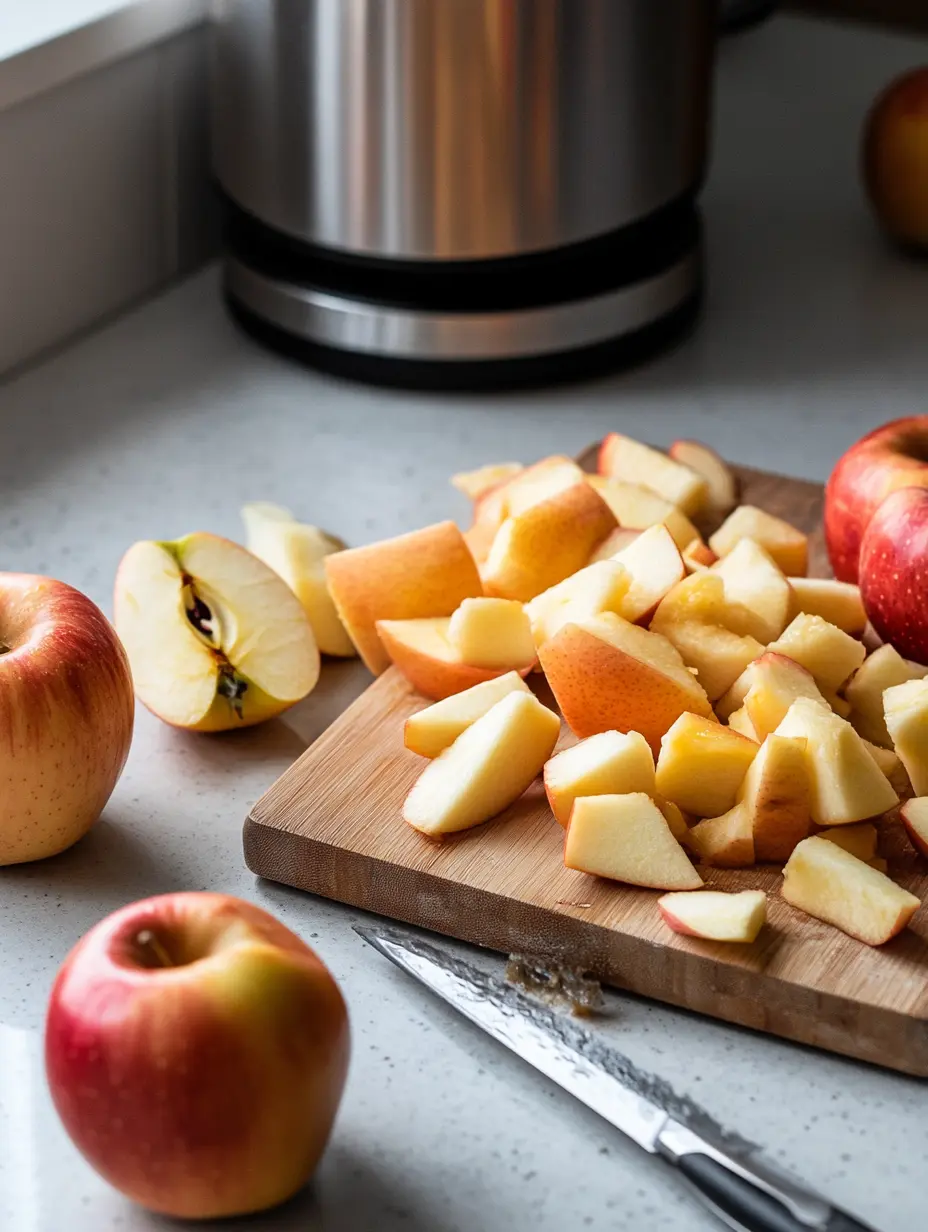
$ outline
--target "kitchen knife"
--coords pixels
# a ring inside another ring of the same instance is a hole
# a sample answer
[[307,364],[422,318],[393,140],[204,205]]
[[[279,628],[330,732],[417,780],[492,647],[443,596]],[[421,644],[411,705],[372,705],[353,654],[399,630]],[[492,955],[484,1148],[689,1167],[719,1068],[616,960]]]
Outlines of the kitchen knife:
[[364,940],[494,1038],[582,1102],[647,1151],[677,1168],[699,1200],[727,1226],[737,1232],[876,1232],[871,1228],[844,1212],[759,1155],[756,1148],[721,1129],[707,1115],[677,1096],[665,1082],[641,1071],[619,1053],[605,1046],[568,1016],[551,1011],[510,984],[487,975],[476,968],[413,937],[359,926],[356,930]]

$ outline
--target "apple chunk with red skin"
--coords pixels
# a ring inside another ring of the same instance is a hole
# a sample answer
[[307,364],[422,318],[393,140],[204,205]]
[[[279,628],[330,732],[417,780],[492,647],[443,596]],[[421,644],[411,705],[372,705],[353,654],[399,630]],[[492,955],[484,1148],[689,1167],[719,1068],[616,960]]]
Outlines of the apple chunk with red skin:
[[658,909],[665,923],[674,931],[680,934],[703,939],[736,943],[754,943],[766,920],[767,896],[763,891],[746,891],[734,893],[711,891],[673,893],[662,896],[658,901]]
[[928,585],[928,488],[904,488],[889,495],[875,511],[863,535],[860,554],[860,585],[862,599],[868,616],[875,630],[884,641],[893,645],[900,654],[921,663],[928,663],[928,606],[925,601]]
[[213,893],[176,893],[133,904],[104,919],[80,941],[61,967],[51,994],[45,1030],[45,1067],[54,1104],[71,1138],[90,1164],[118,1190],[147,1209],[178,1218],[210,1219],[258,1212],[288,1199],[308,1180],[323,1153],[341,1097],[349,1058],[348,1016],[338,986],[323,963],[300,939],[263,910],[239,900]]
[[57,855],[81,838],[97,820],[120,776],[130,747],[134,716],[133,687],[125,651],[101,611],[86,596],[62,582],[36,575],[1,573],[0,578],[0,810],[0,866]]

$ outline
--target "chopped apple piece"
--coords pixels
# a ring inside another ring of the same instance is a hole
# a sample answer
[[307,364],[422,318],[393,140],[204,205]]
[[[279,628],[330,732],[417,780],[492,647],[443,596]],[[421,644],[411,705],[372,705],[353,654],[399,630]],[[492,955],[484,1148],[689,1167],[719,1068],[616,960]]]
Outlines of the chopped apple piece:
[[852,707],[850,720],[860,735],[872,743],[884,747],[891,747],[893,742],[886,725],[884,710],[884,694],[887,689],[927,677],[928,668],[904,659],[891,645],[886,644],[873,652],[861,665],[845,688],[845,695]]
[[[433,700],[441,700],[505,674],[506,668],[482,668],[464,663],[449,637],[450,617],[401,621],[379,621],[376,627],[382,643],[394,664],[419,693]],[[529,666],[521,670],[527,673]]]
[[670,457],[705,477],[708,487],[708,498],[703,512],[708,517],[716,521],[726,516],[737,502],[737,484],[733,473],[717,452],[701,442],[689,440],[675,440],[668,451]]
[[514,462],[489,464],[469,472],[463,472],[453,475],[450,482],[459,491],[470,499],[475,500],[491,489],[513,478],[524,470],[522,464]]
[[644,793],[580,797],[574,804],[565,841],[564,864],[569,868],[633,885],[661,889],[688,890],[702,887],[702,879],[673,835],[666,820],[655,803]]
[[414,828],[432,837],[477,826],[504,810],[524,793],[550,756],[560,733],[560,719],[529,693],[518,691],[507,695],[473,723],[425,769],[405,800],[402,817]]
[[529,667],[535,662],[535,649],[530,621],[521,603],[516,601],[481,597],[466,599],[452,615],[448,631],[449,641],[464,662],[476,667],[506,669]]
[[768,652],[750,664],[743,675],[719,703],[719,712],[724,713],[733,699],[740,699],[738,704],[743,705],[754,728],[762,740],[775,731],[795,700],[805,698],[827,708],[827,703],[809,672],[789,657]]
[[726,629],[740,637],[749,636],[748,630],[756,625],[756,616],[741,605],[729,601],[726,597],[724,581],[710,568],[689,575],[679,581],[667,592],[654,613],[650,623],[652,630],[661,632],[668,626],[696,622]]
[[609,506],[622,528],[644,530],[656,525],[664,525],[680,550],[701,539],[697,528],[679,508],[647,488],[623,481],[589,475],[588,481]]
[[846,700],[836,692],[827,689],[823,687],[820,690],[824,699],[830,708],[840,717],[844,719],[849,719],[851,712],[851,706]]
[[916,797],[905,802],[900,811],[900,815],[907,833],[916,850],[923,856],[928,858],[928,797]]
[[682,549],[681,554],[688,571],[692,573],[707,569],[717,562],[718,556],[707,544],[700,539],[694,539]]
[[801,613],[795,617],[778,640],[768,645],[768,651],[789,657],[809,671],[821,690],[837,691],[841,686],[863,663],[866,651],[860,642],[818,616]]
[[670,893],[658,899],[658,908],[665,923],[674,931],[680,934],[714,941],[751,944],[755,941],[766,920],[767,896],[763,891],[745,891],[734,893],[711,891]]
[[779,736],[805,737],[807,762],[811,787],[811,812],[813,821],[822,826],[849,824],[881,814],[898,805],[898,796],[851,725],[817,702],[802,698],[793,703],[777,730]]
[[618,561],[604,560],[588,566],[532,599],[524,608],[530,622],[534,643],[538,647],[555,635],[564,625],[576,620],[596,616],[607,611],[619,613],[631,584],[631,575]]
[[672,834],[677,841],[683,843],[689,832],[690,824],[685,813],[673,802],[658,795],[653,795],[652,798],[667,822]]
[[378,675],[390,665],[390,657],[379,638],[376,627],[378,621],[396,621],[449,616],[465,598],[480,596],[484,592],[475,562],[457,525],[448,521],[392,539],[326,556],[324,563],[329,587],[338,614],[368,668]]
[[887,689],[883,696],[886,725],[895,749],[907,772],[916,796],[928,795],[928,678],[906,682]]
[[619,553],[634,542],[643,532],[639,530],[619,526],[607,536],[591,555],[589,563],[590,565],[606,560],[611,560]]
[[876,858],[878,837],[876,827],[871,823],[865,822],[857,824],[830,828],[824,831],[818,836],[834,843],[860,860],[868,862]]
[[867,618],[860,595],[859,586],[830,579],[792,577],[790,583],[793,593],[791,617],[801,612],[819,616],[852,636],[862,635],[867,623]]
[[685,569],[681,556],[666,527],[654,526],[645,531],[631,544],[617,553],[612,559],[627,570],[631,580],[620,611],[623,617],[633,623],[645,620],[654,610],[671,588],[684,577]]
[[810,781],[806,758],[806,739],[769,735],[751,764],[738,793],[738,802],[749,816],[752,827],[755,859],[759,861],[781,861],[788,858],[798,843],[808,835],[811,823],[810,802]]
[[659,749],[661,738],[678,716],[688,710],[711,718],[711,707],[704,691],[683,663],[677,651],[666,639],[607,612],[600,616],[567,625],[539,649],[541,665],[568,725],[581,738],[610,730],[642,732],[653,751]]
[[483,578],[487,593],[497,597],[516,599],[526,602],[583,567],[596,547],[616,525],[616,520],[607,506],[587,483],[582,481],[506,519],[498,530],[483,569]]
[[865,943],[874,946],[885,943],[906,927],[920,904],[917,898],[892,882],[885,874],[871,867],[834,843],[819,837],[809,837],[799,844],[784,869],[783,898],[793,906],[838,928]]
[[324,562],[326,556],[344,550],[345,544],[315,527],[298,522],[287,509],[266,502],[252,502],[242,507],[242,515],[246,530],[246,547],[255,555],[281,576],[299,600],[312,626],[319,649],[324,654],[342,657],[355,657],[357,651],[339,617],[327,585]]
[[609,731],[595,735],[560,753],[547,763],[544,770],[544,785],[552,811],[560,825],[567,827],[575,799],[580,797],[642,793],[653,796],[655,789],[654,759],[646,740],[637,732],[623,733]]
[[741,505],[730,514],[722,525],[709,539],[709,546],[720,558],[728,555],[742,539],[750,539],[761,545],[768,553],[780,570],[788,576],[804,576],[808,568],[808,539],[806,535],[787,522],[753,506]]
[[506,696],[514,692],[530,693],[528,687],[516,671],[511,672],[476,685],[425,708],[407,719],[404,728],[404,744],[411,751],[428,758],[435,758],[455,741],[462,733]]
[[603,442],[600,450],[598,469],[603,476],[643,485],[653,490],[678,507],[688,516],[701,513],[709,499],[709,485],[703,476],[691,468],[673,460],[657,450],[619,433],[610,433]]
[[661,624],[657,630],[677,648],[687,666],[693,669],[711,701],[718,699],[730,688],[749,664],[764,653],[764,647],[753,638],[740,636],[720,626],[703,624],[693,621],[676,624]]
[[874,744],[862,738],[864,745],[900,797],[912,795],[912,786],[902,761],[894,751]]
[[712,567],[711,573],[723,579],[726,602],[747,610],[750,615],[750,625],[733,630],[753,637],[765,644],[780,636],[786,625],[791,602],[791,588],[785,576],[762,546],[750,539],[742,538],[727,555]]
[[741,707],[730,715],[728,719],[728,726],[733,730],[759,744],[761,743],[761,739],[755,729],[745,708]]
[[747,868],[755,862],[755,855],[752,820],[748,810],[739,803],[723,815],[702,821],[691,829],[687,837],[687,845],[704,863],[721,868]]
[[584,474],[576,463],[566,457],[552,456],[519,471],[509,479],[485,490],[474,501],[474,524],[464,535],[476,561],[481,565],[485,563],[497,532],[506,519],[583,481]]
[[714,818],[733,807],[740,787],[751,764],[760,749],[754,742],[711,719],[685,712],[673,724],[662,738],[656,769],[656,784],[658,792],[684,810],[699,817]]

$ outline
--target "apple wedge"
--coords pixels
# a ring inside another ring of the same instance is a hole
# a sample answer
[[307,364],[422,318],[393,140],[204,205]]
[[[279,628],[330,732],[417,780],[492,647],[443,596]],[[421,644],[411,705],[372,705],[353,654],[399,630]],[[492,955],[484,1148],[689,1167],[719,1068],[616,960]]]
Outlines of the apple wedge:
[[654,757],[645,739],[638,732],[624,733],[608,731],[593,736],[553,757],[544,767],[544,784],[548,800],[555,817],[561,826],[567,827],[575,799],[580,797],[642,793],[653,797],[655,790]]
[[886,689],[883,696],[886,725],[896,752],[907,772],[916,796],[928,795],[928,679],[917,679]]
[[862,643],[818,616],[801,613],[795,617],[779,638],[768,646],[769,653],[785,655],[807,669],[821,690],[836,692],[863,663],[866,653]]
[[878,836],[876,827],[871,823],[864,822],[852,825],[833,827],[821,832],[818,836],[837,845],[857,858],[868,863],[877,857],[877,844]]
[[644,793],[580,797],[573,806],[565,839],[564,862],[568,868],[642,887],[671,890],[690,890],[700,888],[704,882],[674,836],[658,806]]
[[737,484],[734,474],[717,452],[701,442],[690,440],[675,440],[668,450],[670,458],[703,476],[708,486],[708,495],[703,512],[707,518],[717,521],[727,515],[737,504]]
[[721,718],[729,718],[739,707],[743,709],[761,741],[777,728],[794,701],[800,698],[816,701],[824,707],[828,705],[809,672],[793,660],[783,655],[766,653],[749,665],[731,688],[717,703],[716,709]]
[[777,729],[777,735],[806,738],[805,752],[811,787],[810,804],[812,819],[816,824],[825,826],[849,824],[885,813],[899,803],[898,796],[851,725],[815,701],[800,699],[793,703]]
[[682,662],[678,652],[666,639],[607,612],[600,616],[567,625],[539,649],[539,659],[566,722],[580,739],[608,730],[641,732],[654,752],[660,748],[661,737],[680,715],[688,710],[711,718],[711,707],[705,692]]
[[800,840],[808,836],[811,823],[810,799],[811,787],[806,757],[806,739],[769,735],[751,764],[738,792],[738,803],[746,812],[751,822],[755,860],[762,862],[787,860]]
[[530,621],[522,604],[517,601],[482,597],[465,599],[451,617],[448,632],[449,642],[464,662],[475,667],[506,670],[532,667],[535,661],[535,649]]
[[523,464],[514,462],[489,464],[468,472],[461,472],[452,476],[450,482],[457,490],[472,500],[476,500],[490,490],[512,479],[524,470]]
[[339,617],[327,584],[324,563],[325,557],[345,549],[344,543],[311,525],[299,523],[286,508],[266,502],[251,502],[241,509],[246,531],[246,548],[282,577],[301,603],[310,621],[320,652],[337,657],[355,657],[357,651]]
[[565,624],[599,615],[605,611],[620,612],[632,581],[630,573],[617,561],[604,560],[588,566],[532,599],[524,608],[530,624],[534,645],[539,647],[554,636]]
[[458,527],[449,521],[391,539],[327,556],[324,563],[330,592],[341,620],[369,669],[378,675],[390,665],[390,657],[378,637],[376,626],[378,621],[397,621],[450,616],[465,598],[483,595],[483,587],[473,558]]
[[687,845],[706,865],[724,868],[744,868],[755,864],[755,854],[752,819],[747,809],[740,803],[722,815],[701,821],[688,832]]
[[678,507],[647,488],[633,483],[594,475],[587,477],[589,483],[609,506],[616,518],[621,528],[643,530],[656,525],[665,525],[680,550],[696,541],[701,541],[698,529]]
[[658,899],[658,909],[663,920],[673,931],[683,935],[714,941],[750,944],[754,942],[766,921],[767,895],[762,891],[744,891],[733,893],[712,891],[669,893]]
[[678,507],[688,516],[699,514],[709,500],[709,486],[705,478],[695,470],[668,457],[659,451],[620,433],[610,433],[601,444],[598,462],[599,475],[641,485],[651,489]]
[[429,763],[407,796],[403,809],[403,818],[410,826],[431,837],[475,827],[501,812],[524,793],[550,757],[560,733],[560,720],[530,693],[518,691],[510,693],[469,726],[449,747]]
[[450,617],[397,621],[378,621],[376,628],[381,642],[392,662],[420,694],[432,700],[439,701],[514,670],[527,675],[531,665],[524,665],[495,668],[483,668],[464,663],[450,639]]
[[916,849],[923,856],[928,858],[928,797],[916,797],[905,802],[900,811],[900,815],[909,838]]
[[448,747],[479,718],[505,697],[514,692],[531,693],[528,687],[518,672],[513,671],[476,685],[425,708],[407,719],[404,728],[404,744],[410,751],[431,759],[436,757]]
[[793,601],[790,614],[792,618],[800,612],[819,616],[852,636],[860,636],[866,627],[867,620],[858,585],[827,579],[800,577],[791,577],[790,583],[793,594]]
[[173,726],[214,733],[252,725],[277,715],[307,695],[319,681],[320,656],[310,622],[296,596],[279,575],[244,548],[218,536],[198,532],[172,542],[143,541],[135,544],[122,559],[115,582],[115,626],[129,659],[136,694],[147,708]]
[[871,946],[884,944],[906,927],[920,904],[918,898],[898,886],[883,873],[871,867],[834,843],[819,837],[809,837],[799,844],[784,869],[782,897],[793,906],[840,929],[849,935]]
[[712,566],[710,573],[723,579],[726,602],[749,613],[749,624],[733,631],[752,636],[765,645],[781,635],[786,626],[792,599],[790,585],[783,573],[763,547],[751,539],[741,538],[729,553]]
[[686,665],[694,670],[710,701],[715,701],[728,691],[748,665],[764,653],[764,647],[752,637],[742,637],[720,626],[689,621],[678,623],[661,624],[657,630],[678,650]]
[[874,744],[889,748],[893,743],[885,721],[884,706],[884,694],[887,689],[927,677],[928,668],[905,659],[888,643],[874,651],[861,665],[845,688],[845,697],[851,705],[850,721],[861,736]]
[[673,724],[662,738],[656,769],[656,790],[685,811],[699,817],[715,818],[734,806],[738,792],[752,762],[759,751],[759,745],[712,719],[685,712]]
[[730,554],[742,539],[750,539],[765,549],[780,570],[787,576],[804,576],[808,568],[808,539],[806,535],[787,522],[751,505],[742,505],[732,511],[720,528],[709,539],[709,547],[721,558]]
[[648,528],[630,544],[611,558],[626,569],[630,577],[629,588],[623,600],[620,614],[632,623],[645,622],[666,595],[685,576],[685,568],[679,551],[665,525]]

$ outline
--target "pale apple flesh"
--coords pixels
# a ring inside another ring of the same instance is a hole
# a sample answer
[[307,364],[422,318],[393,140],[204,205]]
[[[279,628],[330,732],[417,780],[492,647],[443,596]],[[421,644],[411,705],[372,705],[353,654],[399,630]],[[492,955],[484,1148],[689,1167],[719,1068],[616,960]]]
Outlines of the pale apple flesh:
[[711,719],[685,712],[674,723],[663,736],[656,767],[656,786],[659,793],[672,801],[685,811],[700,817],[716,817],[734,806],[738,791],[759,749],[756,743]]
[[716,532],[709,538],[709,546],[721,559],[733,550],[741,539],[747,538],[759,543],[769,554],[778,567],[788,576],[804,576],[808,568],[808,537],[789,523],[753,506],[743,505],[735,509]]
[[895,686],[886,690],[883,696],[886,725],[893,742],[895,750],[907,772],[916,796],[928,795],[928,679],[917,679]]
[[507,670],[530,667],[534,664],[536,656],[531,624],[523,605],[517,601],[483,597],[465,600],[451,616],[448,631],[449,640],[464,662],[476,667]]
[[711,701],[717,700],[727,692],[747,667],[764,653],[764,647],[752,637],[742,637],[721,626],[703,624],[697,621],[685,621],[678,623],[662,623],[658,629],[678,650],[687,666],[693,669]]
[[900,811],[901,818],[909,838],[916,849],[923,857],[928,858],[928,797],[916,797],[905,802]]
[[448,747],[469,727],[506,696],[514,692],[530,693],[529,689],[518,672],[512,671],[438,701],[409,717],[404,725],[404,745],[411,751],[431,759],[436,757]]
[[818,836],[828,841],[833,842],[857,858],[866,862],[872,861],[877,855],[878,832],[874,824],[865,822],[857,824],[830,828],[821,832]]
[[767,897],[763,891],[745,891],[733,893],[709,891],[673,893],[662,896],[658,901],[658,908],[665,923],[674,931],[682,935],[715,941],[750,944],[755,941],[766,921]]
[[685,567],[678,548],[666,527],[662,525],[648,528],[630,544],[615,554],[612,559],[626,570],[631,578],[619,612],[623,618],[633,623],[645,621],[669,592],[685,576]]
[[836,692],[864,662],[866,652],[862,643],[818,616],[800,613],[792,621],[777,640],[769,644],[768,653],[781,654],[794,660],[809,671],[821,691]]
[[619,523],[619,527],[627,531],[642,531],[658,525],[664,525],[680,550],[695,542],[700,542],[699,530],[679,507],[647,488],[634,483],[592,475],[587,477],[588,482],[610,508]]
[[652,489],[679,508],[688,516],[700,514],[709,500],[709,486],[705,478],[695,470],[638,441],[618,433],[611,433],[604,440],[600,449],[598,464],[599,473],[604,476],[640,484]]
[[692,890],[703,886],[702,879],[673,835],[667,822],[657,805],[643,792],[621,795],[606,795],[579,799],[574,803],[565,839],[564,862],[568,868],[632,885],[667,890]]
[[734,547],[711,568],[710,573],[723,579],[726,601],[750,615],[746,626],[732,630],[752,637],[765,644],[778,637],[786,627],[792,600],[792,593],[786,577],[763,547],[751,539],[741,538]]
[[553,813],[560,825],[567,827],[575,800],[581,797],[601,795],[618,795],[640,792],[653,797],[655,793],[655,777],[654,760],[649,746],[641,734],[611,731],[595,735],[560,753],[549,761],[544,767],[544,783],[547,797]]
[[853,636],[860,636],[866,628],[867,618],[858,586],[832,579],[794,577],[789,580],[793,596],[791,615],[795,616],[801,612],[818,616]]
[[535,647],[540,647],[567,624],[608,611],[620,614],[633,579],[627,569],[616,560],[601,560],[584,568],[531,600],[524,608],[530,622]]
[[686,842],[687,846],[707,865],[724,868],[744,868],[753,865],[756,859],[753,832],[753,818],[745,804],[739,803],[721,816],[702,820],[689,831]]
[[[434,701],[440,701],[506,674],[514,668],[484,668],[465,663],[450,639],[450,617],[397,621],[379,621],[376,627],[381,644],[396,667],[420,694]],[[517,669],[523,676],[531,670],[529,665]]]
[[806,739],[799,737],[788,737],[771,734],[767,737],[748,770],[738,793],[738,800],[751,819],[755,858],[758,862],[787,860],[797,844],[809,834],[811,823],[811,784],[806,758]]
[[708,486],[708,497],[705,509],[706,515],[715,519],[724,518],[737,503],[737,482],[732,471],[715,450],[701,442],[692,440],[675,440],[667,452],[671,458],[703,476]]
[[496,464],[489,464],[468,472],[460,472],[452,476],[451,483],[455,488],[470,499],[475,500],[488,491],[513,478],[524,469],[521,463],[507,462]]
[[862,737],[874,744],[889,749],[892,745],[892,740],[886,725],[884,709],[884,695],[887,689],[928,676],[928,668],[905,660],[892,645],[883,645],[867,657],[845,688],[845,696],[851,705],[850,721]]

